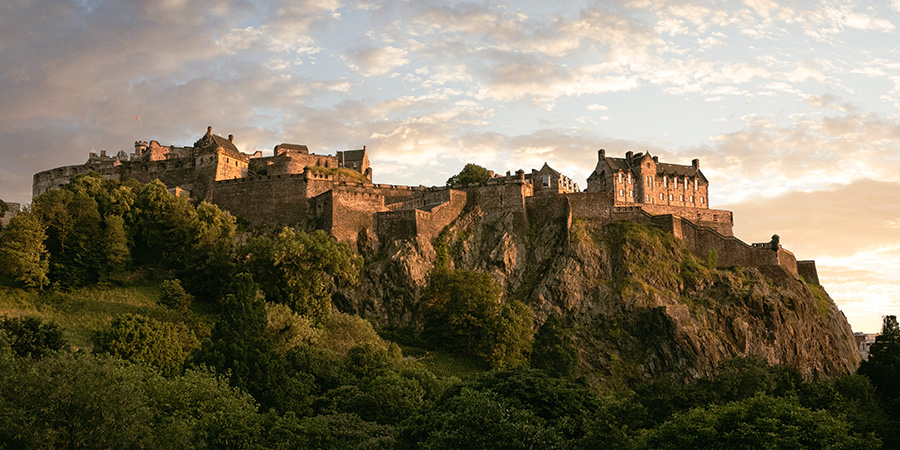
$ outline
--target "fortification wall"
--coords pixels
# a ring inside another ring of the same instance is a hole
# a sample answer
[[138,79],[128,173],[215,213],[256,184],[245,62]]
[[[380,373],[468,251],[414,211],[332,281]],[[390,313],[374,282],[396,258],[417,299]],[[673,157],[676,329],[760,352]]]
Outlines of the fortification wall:
[[409,196],[400,197],[395,195],[391,198],[402,198],[403,200],[385,205],[388,210],[428,209],[436,205],[451,201],[450,189],[447,187],[437,187],[420,190],[407,190],[406,192]]
[[412,209],[406,209],[404,210],[388,211],[375,214],[374,221],[376,234],[380,240],[401,239],[414,239],[417,235],[417,222],[416,217],[420,211]]
[[331,197],[330,218],[330,228],[325,229],[338,239],[349,243],[355,244],[360,231],[367,228],[374,229],[375,225],[374,217],[376,213],[384,210],[384,197],[376,190],[371,188],[350,186],[334,186],[336,188],[322,195]]
[[416,218],[416,225],[417,235],[431,241],[448,225],[459,216],[468,203],[468,192],[453,189],[448,190],[449,200],[433,207],[428,211],[417,211]]
[[9,202],[5,202],[7,210],[4,214],[0,215],[0,223],[4,227],[8,225],[10,220],[14,217],[21,212],[21,205],[18,203]]
[[614,201],[613,194],[606,192],[579,192],[577,193],[565,194],[564,197],[568,200],[571,213],[573,218],[588,219],[597,220],[605,222],[609,222],[612,217],[612,209]]
[[215,182],[211,191],[210,201],[234,215],[255,224],[278,226],[298,226],[305,227],[309,214],[307,190],[307,183],[302,175],[285,175],[253,178],[242,178]]
[[649,214],[654,215],[675,215],[686,219],[697,225],[710,228],[725,236],[733,236],[733,215],[731,211],[700,208],[674,206],[641,204],[640,207]]
[[484,184],[467,186],[465,189],[469,196],[469,201],[477,205],[486,213],[513,211],[523,213],[523,218],[526,210],[525,199],[533,196],[534,192],[531,184],[518,179],[502,177]]
[[802,260],[797,262],[797,266],[799,275],[809,284],[820,285],[819,277],[818,277],[816,265],[814,260]]
[[562,196],[532,196],[525,199],[527,219],[527,224],[533,227],[541,227],[549,222],[562,220],[566,221],[567,226],[571,226],[572,216],[570,207],[566,197]]

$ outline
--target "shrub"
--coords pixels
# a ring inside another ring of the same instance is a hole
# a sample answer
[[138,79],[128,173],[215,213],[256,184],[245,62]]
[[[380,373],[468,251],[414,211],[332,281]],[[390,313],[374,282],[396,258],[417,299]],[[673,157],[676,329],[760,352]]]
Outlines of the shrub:
[[159,300],[160,304],[169,308],[181,311],[185,311],[193,300],[193,296],[187,293],[182,286],[181,282],[177,279],[163,281],[161,287],[161,296]]

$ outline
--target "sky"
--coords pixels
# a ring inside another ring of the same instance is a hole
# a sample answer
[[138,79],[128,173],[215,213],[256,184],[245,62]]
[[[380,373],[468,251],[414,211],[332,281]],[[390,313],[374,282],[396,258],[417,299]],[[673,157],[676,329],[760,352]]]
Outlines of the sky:
[[270,153],[279,142],[304,144],[320,155],[367,146],[377,184],[441,185],[470,161],[501,173],[550,165],[585,186],[601,147],[610,155],[648,151],[665,162],[688,164],[696,157],[710,182],[710,206],[734,211],[735,235],[747,242],[766,242],[774,234],[801,259],[816,259],[821,281],[857,331],[878,332],[883,315],[900,312],[900,0],[844,1],[484,1],[190,0],[123,1],[3,0],[0,9],[0,199],[29,203],[34,172],[86,162],[89,151],[131,152],[135,140],[157,140],[164,145],[191,145],[211,124],[218,135],[233,134],[241,151]]

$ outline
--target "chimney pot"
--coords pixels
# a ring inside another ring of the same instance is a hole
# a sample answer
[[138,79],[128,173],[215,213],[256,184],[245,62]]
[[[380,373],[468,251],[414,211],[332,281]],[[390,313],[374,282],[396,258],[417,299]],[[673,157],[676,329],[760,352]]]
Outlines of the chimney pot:
[[229,134],[228,137],[229,142],[233,143],[234,138],[233,134]]
[[692,165],[694,168],[699,170],[700,166],[700,163],[699,159],[693,159],[692,161]]
[[208,126],[207,131],[207,135],[212,135],[212,126]]

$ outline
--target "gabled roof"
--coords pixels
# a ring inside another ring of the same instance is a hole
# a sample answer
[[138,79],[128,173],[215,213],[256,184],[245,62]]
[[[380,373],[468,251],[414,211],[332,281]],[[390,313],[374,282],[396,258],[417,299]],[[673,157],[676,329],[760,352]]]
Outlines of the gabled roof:
[[366,149],[360,149],[358,150],[351,150],[341,151],[337,152],[344,162],[362,161],[366,154]]
[[[698,177],[705,182],[709,182],[701,171],[692,165],[684,165],[656,162],[656,174],[658,175]],[[649,152],[645,154],[639,153],[634,155],[630,162],[625,158],[603,157],[607,164],[613,172],[619,171],[636,173],[641,161],[646,158],[651,157]]]
[[237,153],[239,154],[240,152],[229,139],[213,134],[212,138],[215,143],[216,147],[221,147],[227,151]]

